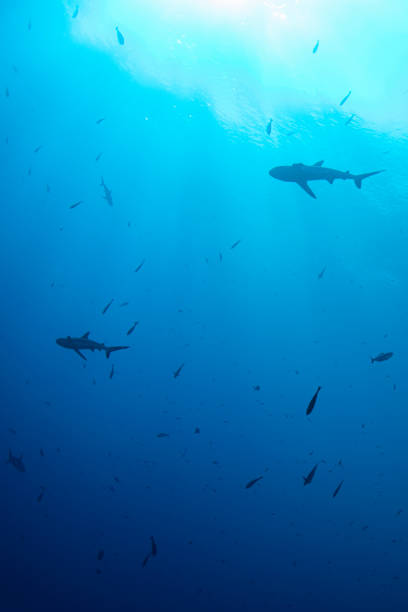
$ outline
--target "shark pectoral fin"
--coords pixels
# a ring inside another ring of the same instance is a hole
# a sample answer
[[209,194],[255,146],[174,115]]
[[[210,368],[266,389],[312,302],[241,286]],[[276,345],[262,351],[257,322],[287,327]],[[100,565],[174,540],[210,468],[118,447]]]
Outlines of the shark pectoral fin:
[[89,331],[87,332],[84,334],[83,334],[82,338],[83,338],[87,339],[89,336],[90,332]]
[[334,180],[334,178],[332,177],[330,178],[328,178],[327,181],[331,184],[333,184]]
[[316,199],[316,197],[315,195],[309,186],[307,182],[297,182],[298,185],[307,193],[313,198]]
[[313,164],[313,166],[318,167],[322,166],[324,162],[324,160],[321,160]]
[[74,349],[75,351],[82,359],[87,360],[87,359],[78,349]]

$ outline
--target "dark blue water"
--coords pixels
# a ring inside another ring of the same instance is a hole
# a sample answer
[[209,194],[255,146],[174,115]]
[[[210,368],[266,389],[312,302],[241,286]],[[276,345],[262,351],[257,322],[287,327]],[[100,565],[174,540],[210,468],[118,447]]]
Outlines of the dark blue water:
[[[298,611],[407,611],[407,383],[405,370],[407,329],[406,98],[401,46],[407,18],[400,2],[361,4],[354,13],[350,3],[333,3],[331,13],[317,0],[307,10],[294,3],[210,3],[201,16],[202,3],[84,2],[73,20],[74,3],[22,1],[1,6],[0,129],[1,390],[0,612],[293,610]],[[387,172],[366,179],[360,192],[351,180],[311,183],[316,201],[295,185],[270,178],[269,168],[299,162],[311,164],[323,159],[328,167],[358,174],[383,169]],[[55,344],[58,338],[88,333],[98,344],[131,346],[106,358],[104,350],[79,354]],[[10,449],[13,457],[22,457],[25,473],[7,461]],[[322,387],[311,415],[305,411],[318,386]],[[370,358],[391,351],[392,359],[371,364]],[[113,206],[104,198],[101,177],[111,193]],[[318,465],[310,486],[302,480]],[[124,36],[124,46],[117,41],[116,25]],[[267,29],[262,10],[271,10]],[[351,88],[351,97],[341,107],[339,103]],[[158,551],[152,555],[152,535]]]

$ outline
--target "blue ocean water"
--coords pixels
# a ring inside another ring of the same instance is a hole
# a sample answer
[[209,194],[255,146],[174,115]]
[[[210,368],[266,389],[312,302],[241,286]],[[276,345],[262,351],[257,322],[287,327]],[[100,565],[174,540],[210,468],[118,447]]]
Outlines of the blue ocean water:
[[[173,0],[80,0],[72,2],[23,0],[1,5],[0,109],[2,298],[0,303],[2,360],[0,433],[2,494],[0,509],[0,612],[289,610],[300,611],[406,611],[408,493],[406,487],[408,385],[405,372],[407,324],[407,83],[408,19],[404,0],[343,1]],[[268,174],[272,166],[312,165],[322,159],[325,167],[355,174],[386,170],[365,180],[360,191],[351,180],[313,181],[314,200],[295,183],[279,181]],[[107,346],[130,346],[106,358],[104,349],[74,351],[57,345],[56,339],[86,334]],[[311,414],[305,414],[318,386],[322,386]],[[393,357],[371,363],[371,358],[391,352]],[[311,483],[303,481],[317,465]]]

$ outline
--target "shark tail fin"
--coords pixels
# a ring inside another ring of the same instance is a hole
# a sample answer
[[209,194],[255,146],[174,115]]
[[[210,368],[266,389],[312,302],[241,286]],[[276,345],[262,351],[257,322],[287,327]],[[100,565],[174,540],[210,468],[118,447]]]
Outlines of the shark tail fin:
[[354,176],[354,180],[355,184],[358,189],[361,189],[362,183],[363,180],[371,176],[384,172],[384,170],[379,170],[381,171],[376,171],[368,173],[357,175]]
[[105,347],[106,357],[108,359],[111,353],[112,352],[124,349],[126,349],[131,348],[128,346],[115,346],[111,347]]

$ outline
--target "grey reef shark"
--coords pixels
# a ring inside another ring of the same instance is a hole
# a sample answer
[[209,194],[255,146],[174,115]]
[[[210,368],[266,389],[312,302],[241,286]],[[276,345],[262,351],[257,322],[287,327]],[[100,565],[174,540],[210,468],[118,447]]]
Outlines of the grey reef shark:
[[61,347],[74,350],[82,359],[86,360],[86,358],[81,351],[85,350],[96,351],[94,350],[105,351],[106,357],[107,359],[112,352],[129,348],[129,346],[107,346],[103,343],[99,343],[88,338],[90,333],[91,332],[87,332],[82,336],[78,338],[68,336],[65,338],[59,338],[55,341]]
[[307,194],[316,199],[315,195],[308,183],[311,181],[323,180],[327,181],[332,185],[335,179],[348,180],[353,180],[357,188],[361,189],[363,180],[371,176],[384,172],[384,170],[380,170],[361,174],[353,174],[348,171],[344,172],[339,170],[323,167],[324,161],[319,161],[311,166],[306,165],[302,163],[298,163],[288,166],[278,166],[269,170],[269,175],[274,178],[286,182],[291,182],[295,183],[304,190]]

